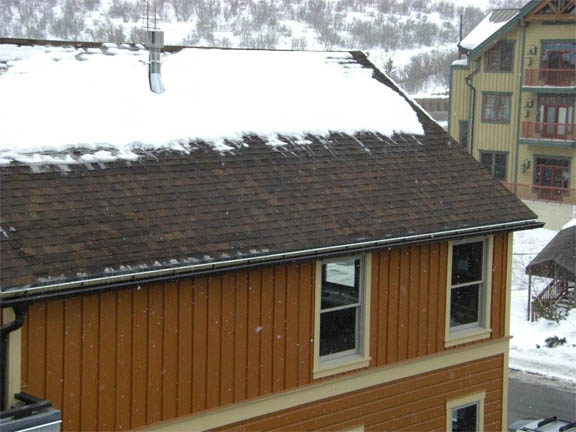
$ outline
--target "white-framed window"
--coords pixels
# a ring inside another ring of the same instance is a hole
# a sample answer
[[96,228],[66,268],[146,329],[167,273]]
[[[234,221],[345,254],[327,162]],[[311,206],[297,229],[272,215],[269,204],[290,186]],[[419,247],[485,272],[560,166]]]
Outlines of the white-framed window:
[[447,401],[446,406],[446,432],[481,432],[484,428],[484,408],[485,392],[478,392],[459,399]]
[[370,286],[369,282],[371,255],[355,255],[324,260],[317,263],[316,272],[316,295],[315,344],[314,379],[354,369],[368,366],[369,362],[368,344],[369,338],[369,310]]
[[490,315],[492,260],[492,237],[483,237],[451,242],[449,247],[447,285],[447,316],[445,345],[449,346],[489,337],[491,332],[490,327]]

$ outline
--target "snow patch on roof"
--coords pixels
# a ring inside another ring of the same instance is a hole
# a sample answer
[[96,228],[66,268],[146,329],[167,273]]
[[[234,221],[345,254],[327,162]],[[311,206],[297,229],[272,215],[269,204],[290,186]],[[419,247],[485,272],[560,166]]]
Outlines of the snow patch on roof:
[[491,36],[516,16],[520,12],[516,9],[499,9],[491,11],[458,45],[467,50],[473,50],[480,45]]
[[[230,143],[241,141],[245,135],[259,135],[274,145],[282,145],[279,136],[303,140],[307,134],[326,136],[332,132],[352,134],[363,131],[378,132],[389,136],[395,133],[424,134],[415,112],[400,94],[372,78],[373,71],[358,64],[350,53],[290,52],[246,50],[184,49],[177,54],[163,54],[162,77],[166,91],[161,95],[150,92],[148,80],[148,51],[107,44],[101,48],[78,49],[74,48],[0,46],[0,61],[7,66],[0,74],[2,133],[0,137],[0,164],[16,160],[31,164],[107,162],[111,160],[136,158],[134,150],[167,149],[189,152],[192,141],[206,141],[218,152],[233,149]],[[74,149],[74,159],[61,155]]]
[[468,59],[466,58],[464,59],[459,59],[455,60],[450,64],[453,66],[468,66]]

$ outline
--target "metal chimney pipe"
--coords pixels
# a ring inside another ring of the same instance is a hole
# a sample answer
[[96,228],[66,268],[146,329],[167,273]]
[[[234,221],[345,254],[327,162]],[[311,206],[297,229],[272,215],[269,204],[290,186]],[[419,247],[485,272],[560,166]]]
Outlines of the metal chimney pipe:
[[155,93],[160,94],[165,91],[161,78],[161,52],[164,45],[164,35],[163,31],[156,29],[147,29],[147,44],[149,51],[149,80],[150,90]]

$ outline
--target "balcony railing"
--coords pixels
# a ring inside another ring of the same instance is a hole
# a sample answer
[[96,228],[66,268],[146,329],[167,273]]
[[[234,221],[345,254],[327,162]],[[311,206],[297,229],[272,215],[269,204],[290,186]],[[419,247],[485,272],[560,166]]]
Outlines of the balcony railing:
[[526,69],[525,74],[524,85],[527,86],[576,86],[576,69]]
[[576,125],[572,123],[553,123],[531,122],[522,122],[521,129],[521,138],[528,139],[533,139],[541,141],[576,141]]
[[521,199],[540,201],[544,201],[567,204],[576,205],[576,189],[548,186],[511,183],[503,183],[508,189]]

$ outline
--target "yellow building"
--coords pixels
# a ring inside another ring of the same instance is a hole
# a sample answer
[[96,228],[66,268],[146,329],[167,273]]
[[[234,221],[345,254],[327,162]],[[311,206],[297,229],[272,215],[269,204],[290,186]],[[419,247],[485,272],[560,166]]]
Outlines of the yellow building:
[[465,59],[455,61],[451,68],[449,133],[464,146],[500,180],[528,204],[551,229],[558,229],[567,221],[576,216],[576,127],[574,118],[576,90],[576,0],[529,1],[522,9],[495,9],[459,43],[459,47],[466,55]]

